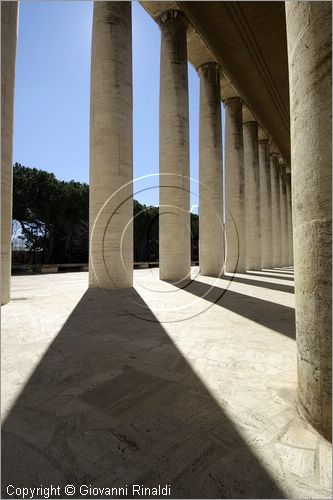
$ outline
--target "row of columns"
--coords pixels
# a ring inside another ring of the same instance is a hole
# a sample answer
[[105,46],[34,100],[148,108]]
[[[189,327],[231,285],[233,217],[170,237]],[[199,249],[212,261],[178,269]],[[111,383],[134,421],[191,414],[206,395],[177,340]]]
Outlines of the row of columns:
[[[298,353],[298,406],[308,420],[326,437],[331,437],[331,90],[331,4],[327,2],[286,2],[286,12],[291,108],[291,152],[292,186],[290,175],[279,161],[278,155],[265,140],[258,140],[258,125],[251,120],[243,124],[241,99],[237,96],[225,102],[226,143],[225,147],[227,198],[226,228],[228,245],[227,256],[227,270],[232,271],[290,264],[294,245],[297,349]],[[132,99],[131,2],[94,2],[91,84],[90,181],[90,253],[89,282],[92,287],[127,287],[132,285],[133,256],[132,237]],[[164,14],[160,20],[162,36],[161,54],[160,151],[161,188],[160,193],[160,258],[161,278],[181,281],[189,276],[190,262],[188,104],[186,34],[186,21],[182,13],[172,11]],[[218,67],[212,63],[200,68],[200,200],[201,238],[200,255],[202,271],[208,274],[219,274],[223,255],[223,232],[219,223],[222,218],[222,149],[220,123]],[[1,6],[2,81],[1,244],[2,304],[9,301],[13,110],[14,80],[17,25],[17,2],[3,2]],[[293,218],[290,209],[292,198]]]
[[[131,5],[127,2],[96,2],[94,6],[92,55],[90,148],[90,261],[89,282],[91,287],[127,287],[132,285],[133,254],[132,249],[132,214],[131,195],[133,172],[132,165],[131,36]],[[182,12],[174,10],[163,13],[159,20],[161,31],[160,111],[160,196],[159,219],[159,256],[160,278],[177,283],[189,280],[191,271],[190,178],[189,163],[189,120],[186,19]],[[200,136],[199,140],[200,174],[200,234],[199,253],[201,273],[218,277],[222,272],[224,264],[223,192],[222,185],[222,139],[220,85],[220,73],[217,63],[209,62],[199,68],[200,84]]]
[[274,146],[270,152],[269,139],[260,137],[258,123],[254,120],[248,120],[243,123],[242,98],[235,96],[225,100],[225,159],[226,181],[226,223],[227,247],[226,270],[230,272],[243,272],[265,268],[289,266],[293,264],[292,225],[291,193],[290,189],[291,181],[291,174],[286,172],[286,166],[275,151]]
[[[226,267],[230,272],[292,264],[292,235],[294,227],[296,316],[298,356],[298,405],[310,422],[328,438],[331,434],[331,366],[330,318],[331,262],[330,250],[331,220],[330,127],[329,112],[331,108],[329,84],[330,66],[330,6],[328,2],[286,2],[291,108],[291,129],[293,182],[278,154],[266,140],[258,140],[258,124],[252,120],[243,124],[241,99],[237,97],[225,101],[226,143],[225,147],[227,208],[226,219],[227,246]],[[189,165],[189,124],[187,74],[186,19],[179,11],[167,11],[161,17],[160,152],[160,278],[179,282],[189,278],[190,272]],[[98,78],[95,60],[101,57],[100,74],[108,68],[99,96],[93,97],[98,81],[92,89],[92,114],[98,126],[91,138],[95,146],[91,154],[91,201],[95,206],[91,213],[91,229],[95,224],[96,212],[100,216],[111,193],[125,181],[131,182],[132,169],[131,158],[132,145],[131,128],[131,87],[130,6],[128,2],[94,2],[93,45],[100,48],[92,53],[92,82]],[[219,275],[223,266],[224,250],[222,228],[222,140],[220,130],[220,103],[218,67],[210,63],[200,67],[200,266],[203,273]],[[127,231],[132,212],[131,204],[115,203],[99,229],[104,235],[95,247],[96,235],[91,231],[90,286],[127,286],[131,285],[132,267],[131,241],[118,237]],[[108,234],[109,246],[103,250],[109,217],[116,221],[114,234]],[[111,283],[104,280],[105,268],[109,277],[119,277]],[[103,98],[103,92],[114,104],[109,107]],[[99,143],[100,132],[111,138]],[[310,122],[313,128],[312,139],[308,142]],[[108,177],[106,170],[113,172],[113,177]],[[127,256],[125,260],[121,258],[124,251]],[[122,94],[125,86],[127,98]],[[293,222],[291,209],[293,199]]]
[[[191,262],[190,243],[191,239],[190,216],[189,126],[189,120],[186,19],[182,12],[174,10],[165,12],[159,19],[161,30],[160,112],[160,196],[159,219],[159,253],[160,279],[181,283],[189,279],[191,271]],[[199,187],[200,225],[199,256],[201,273],[217,277],[222,273],[224,264],[223,190],[222,181],[222,134],[219,66],[213,62],[209,62],[198,69],[200,80],[200,123],[199,146]]]
[[[226,227],[223,226],[222,145],[221,120],[220,73],[219,66],[212,61],[198,67],[200,83],[199,166],[199,196],[200,218],[199,259],[201,275],[218,276],[223,272],[226,257],[226,269],[231,272],[239,272],[266,267],[281,267],[293,264],[292,246],[288,240],[292,239],[291,198],[287,200],[287,189],[286,166],[278,162],[278,155],[273,153],[270,161],[268,139],[258,140],[258,123],[253,120],[242,122],[242,100],[236,96],[225,101],[226,130],[225,134],[226,202]],[[186,32],[187,23],[183,14],[176,10],[164,13],[159,20],[161,32],[160,130],[160,278],[177,282],[190,278],[190,250],[189,141]],[[273,236],[276,255],[272,260]],[[226,256],[224,228],[226,232]],[[276,206],[273,212],[272,203]]]
[[[220,69],[216,62],[208,62],[198,68],[200,83],[199,167],[199,196],[200,218],[199,259],[201,275],[220,276],[225,268],[231,272],[240,272],[274,266],[279,267],[292,264],[292,257],[289,253],[288,213],[291,220],[291,207],[287,200],[285,166],[277,164],[278,156],[274,154],[270,165],[268,140],[258,141],[258,123],[253,120],[242,122],[242,99],[234,97],[225,101],[226,131],[226,227],[223,222],[223,186]],[[130,6],[127,2],[116,5],[101,2],[94,5],[91,98],[91,160],[90,217],[91,221],[90,256],[90,286],[128,287],[132,285],[132,271],[133,267],[131,209],[132,150],[131,47],[129,29],[131,25]],[[191,259],[189,139],[189,120],[186,19],[183,13],[177,10],[164,12],[159,19],[161,31],[160,112],[160,156],[159,263],[161,279],[179,283],[190,279]],[[112,30],[107,17],[111,11],[113,18]],[[109,200],[106,194],[121,190]],[[272,259],[272,247],[276,254]],[[120,78],[124,84],[119,87]]]

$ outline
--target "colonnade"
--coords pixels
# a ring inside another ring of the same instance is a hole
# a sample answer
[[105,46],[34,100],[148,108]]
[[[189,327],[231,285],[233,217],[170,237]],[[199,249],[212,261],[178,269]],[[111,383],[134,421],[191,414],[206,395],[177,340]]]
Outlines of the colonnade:
[[[226,238],[227,249],[224,244],[222,170],[222,147],[219,66],[211,61],[200,66],[200,131],[199,146],[200,168],[200,268],[203,275],[219,276],[224,267],[230,272],[292,265],[295,252],[295,282],[298,359],[298,404],[310,422],[326,436],[330,436],[331,354],[330,328],[331,306],[331,161],[330,82],[331,67],[330,50],[331,31],[329,2],[286,2],[291,110],[291,172],[270,137],[263,137],[255,118],[243,120],[241,96],[235,95],[224,101],[225,117]],[[132,77],[131,2],[94,2],[91,87],[90,177],[90,252],[89,283],[91,287],[114,288],[131,287],[133,280],[132,195],[133,166],[132,161]],[[182,12],[173,10],[163,13],[159,20],[161,33],[160,132],[160,278],[178,283],[190,278],[189,123],[186,38],[187,20]],[[4,2],[2,6],[2,166],[1,170],[2,218],[2,304],[9,301],[11,198],[12,132],[17,2]]]
[[[220,70],[218,63],[208,61],[197,68],[200,80],[199,159],[199,262],[201,275],[218,276],[226,269],[231,272],[242,272],[275,266],[280,267],[293,264],[288,251],[292,228],[288,226],[288,207],[292,199],[287,197],[286,178],[286,166],[275,159],[270,166],[268,139],[258,140],[259,125],[255,119],[243,120],[242,99],[236,95],[225,102],[226,126],[225,136],[226,208],[226,225],[223,224],[223,184]],[[132,183],[131,97],[131,47],[130,40],[131,14],[129,3],[118,4],[99,2],[94,6],[91,105],[90,220],[91,232],[90,255],[90,286],[119,287],[131,286],[133,268],[130,187],[122,189],[115,198],[106,202],[110,193],[123,185]],[[161,31],[160,112],[160,171],[159,256],[160,278],[178,283],[189,279],[191,270],[190,250],[189,113],[187,63],[186,17],[180,10],[167,10],[158,20]],[[276,248],[276,256],[272,259],[272,248]],[[112,30],[109,23],[110,15],[113,19]],[[120,206],[122,197],[127,200]]]
[[[291,175],[286,173],[287,168],[274,143],[270,141],[253,118],[242,121],[242,99],[236,96],[227,98],[224,104],[225,108],[225,130],[226,214],[227,253],[226,268],[227,272],[244,272],[248,270],[258,270],[266,268],[289,266],[293,265],[292,225],[291,190],[290,192]],[[289,186],[287,191],[287,175]]]

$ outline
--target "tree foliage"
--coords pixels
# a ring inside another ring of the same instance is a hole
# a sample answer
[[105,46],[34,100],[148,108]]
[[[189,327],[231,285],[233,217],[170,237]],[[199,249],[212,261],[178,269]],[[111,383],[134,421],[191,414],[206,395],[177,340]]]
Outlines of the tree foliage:
[[21,232],[21,236],[29,250],[43,250],[43,263],[77,261],[87,262],[88,257],[88,224],[89,202],[89,188],[87,184],[71,181],[67,182],[57,180],[54,174],[33,168],[29,168],[16,163],[13,172],[13,219],[19,221]]
[[[33,256],[35,251],[42,251],[42,263],[83,263],[88,262],[89,204],[89,188],[88,184],[72,181],[60,181],[51,173],[33,168],[29,168],[17,163],[14,165],[13,194],[13,219],[20,228],[18,237],[23,243]],[[158,260],[158,207],[144,205],[134,200],[133,214],[134,218],[134,260],[138,262],[154,262]],[[191,213],[192,245],[192,259],[198,259],[198,216]]]

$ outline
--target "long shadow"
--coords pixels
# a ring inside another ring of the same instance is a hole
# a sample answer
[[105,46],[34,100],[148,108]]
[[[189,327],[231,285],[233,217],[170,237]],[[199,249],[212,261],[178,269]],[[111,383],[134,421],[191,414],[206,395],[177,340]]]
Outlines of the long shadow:
[[[67,498],[62,487],[67,483],[76,487],[74,498],[81,498],[78,488],[82,484],[98,487],[127,487],[127,491],[118,493],[118,497],[133,498],[131,485],[138,484],[147,487],[170,484],[172,498],[284,498],[283,493],[249,448],[230,420],[215,401],[161,326],[137,293],[133,290],[111,292],[95,289],[86,292],[38,365],[4,422],[2,434],[2,498],[9,498],[6,489],[8,484],[27,487],[61,485],[61,498]],[[103,493],[86,498],[107,498]],[[236,296],[229,294],[228,303]]]
[[195,280],[186,286],[186,291],[240,315],[293,339],[296,337],[295,330],[295,313],[294,309],[283,305],[236,292],[227,288],[222,288],[214,286]]
[[219,278],[229,282],[234,282],[258,287],[263,288],[290,293],[294,293],[294,287],[287,285],[261,281],[257,280],[252,280],[246,277],[233,276],[228,277],[228,276],[223,275]]
[[292,272],[294,271],[294,266],[285,266],[281,267],[276,267],[270,268],[274,270],[275,269],[280,269],[281,271]]
[[270,273],[279,273],[293,276],[294,274],[294,270],[283,268],[276,268],[268,269],[264,268],[263,271]]
[[247,274],[250,276],[255,276],[272,278],[282,280],[294,281],[294,276],[277,276],[272,273],[273,274],[265,273],[258,273],[251,271],[247,271]]

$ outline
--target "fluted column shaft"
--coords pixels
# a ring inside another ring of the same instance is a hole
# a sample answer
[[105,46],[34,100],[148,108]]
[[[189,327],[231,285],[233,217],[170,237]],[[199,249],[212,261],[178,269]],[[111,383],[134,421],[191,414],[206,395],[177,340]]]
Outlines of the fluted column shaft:
[[331,321],[332,315],[331,296],[332,254],[331,244],[332,240],[332,171],[331,167],[332,153],[331,91],[332,11],[331,2],[286,2],[286,18],[288,50],[291,122],[291,156],[295,275],[296,332],[298,355],[298,407],[313,425],[330,440],[332,432],[332,405],[331,401],[332,383],[332,326]]
[[223,272],[224,258],[223,202],[222,157],[222,135],[221,112],[220,81],[220,73],[219,66],[215,63],[206,63],[199,68],[200,84],[200,113],[199,136],[199,242],[199,256],[200,274],[210,276],[218,276]]
[[291,173],[286,172],[286,179],[287,199],[288,221],[288,265],[291,266],[293,265],[293,236],[292,215],[292,211],[291,188]]
[[246,211],[246,266],[248,270],[261,269],[261,245],[260,222],[260,184],[259,165],[258,142],[258,126],[256,121],[250,121],[243,124],[244,150],[245,189]]
[[189,173],[189,116],[186,29],[187,24],[183,14],[178,11],[168,11],[162,15],[159,22],[161,30],[160,93],[160,197],[159,220],[159,245],[160,279],[170,280],[177,282],[189,278],[191,265],[190,246],[190,212]]
[[2,2],[1,5],[1,115],[1,304],[6,304],[10,299],[11,255],[12,215],[12,185],[13,173],[12,169],[13,159],[13,126],[14,104],[15,70],[17,35],[17,22],[18,2]]
[[259,158],[260,180],[260,199],[261,233],[261,248],[262,268],[273,268],[273,255],[272,232],[272,214],[271,191],[270,153],[269,152],[269,142],[266,138],[259,141]]
[[281,267],[281,223],[280,200],[280,190],[279,171],[278,154],[272,152],[270,155],[271,185],[272,207],[272,233],[273,255],[273,267]]
[[288,264],[289,251],[288,246],[288,206],[287,202],[286,179],[286,165],[280,164],[279,168],[280,176],[280,201],[281,223],[281,266],[287,266]]
[[242,113],[242,100],[238,97],[231,97],[224,102],[225,110],[225,171],[226,193],[226,211],[225,215],[226,223],[226,238],[227,242],[226,263],[226,268],[227,272],[246,272],[246,243],[245,220],[245,189],[244,166],[243,130]]
[[92,49],[91,84],[90,153],[90,246],[89,283],[91,287],[122,288],[133,286],[133,230],[131,221],[133,216],[132,184],[133,176],[132,153],[132,50],[131,27],[131,2],[112,2],[94,2]]

